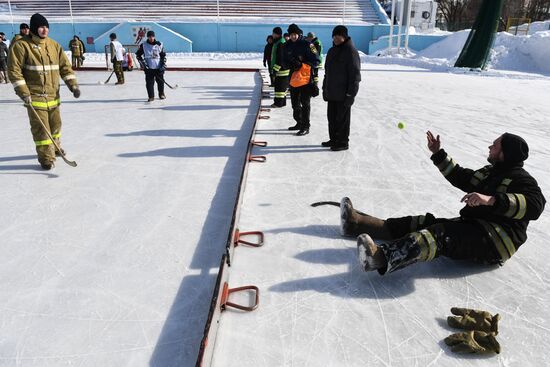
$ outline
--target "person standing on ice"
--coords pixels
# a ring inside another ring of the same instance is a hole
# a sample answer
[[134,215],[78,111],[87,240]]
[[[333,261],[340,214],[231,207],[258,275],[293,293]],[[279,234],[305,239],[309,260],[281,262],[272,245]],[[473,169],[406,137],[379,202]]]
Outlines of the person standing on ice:
[[3,83],[8,83],[7,70],[7,65],[8,51],[9,47],[8,46],[4,41],[2,37],[4,33],[0,33],[0,83],[5,82]]
[[324,101],[328,102],[327,107],[327,111],[329,134],[329,140],[320,144],[324,147],[329,147],[334,151],[348,150],[349,146],[349,136],[350,130],[351,108],[358,92],[361,79],[359,54],[348,34],[347,28],[343,25],[339,25],[334,28],[332,33],[333,45],[329,50],[326,57],[325,66],[325,74],[322,87],[323,97]]
[[282,37],[282,29],[279,27],[274,27],[272,34],[273,38],[272,59],[271,65],[272,69],[271,73],[274,74],[274,102],[270,107],[277,108],[286,106],[286,95],[289,83],[290,70],[288,68],[284,63],[284,51],[285,41]]
[[15,43],[10,50],[8,62],[8,75],[17,95],[22,99],[27,107],[31,130],[36,147],[39,162],[44,170],[49,170],[54,166],[55,156],[58,154],[40,121],[46,126],[58,145],[60,147],[61,127],[62,123],[60,112],[60,90],[59,81],[61,77],[75,98],[80,98],[80,92],[75,74],[67,57],[59,43],[48,37],[49,29],[49,24],[46,18],[37,12],[30,19],[30,35],[22,38]]
[[21,23],[20,26],[20,33],[15,35],[12,39],[10,45],[9,44],[10,49],[18,40],[24,37],[29,35],[30,30],[28,24],[24,23]]
[[115,85],[120,85],[124,84],[124,75],[122,65],[124,58],[124,49],[121,43],[117,39],[117,35],[114,33],[110,33],[110,47],[111,61],[113,64],[113,69],[117,78]]
[[273,37],[274,36],[270,35],[266,37],[266,45],[264,46],[263,61],[263,66],[268,68],[270,79],[270,84],[272,87],[273,83],[273,78],[271,60],[273,45]]
[[302,136],[309,133],[310,125],[310,102],[313,92],[313,70],[318,64],[319,60],[316,47],[304,39],[302,30],[295,24],[291,24],[288,28],[288,32],[290,36],[289,42],[286,43],[284,49],[284,64],[288,65],[292,72],[290,80],[290,89],[291,101],[293,112],[293,117],[296,122],[294,126],[289,127],[288,130],[298,130],[296,136]]
[[141,44],[136,54],[137,59],[145,73],[146,85],[148,96],[148,102],[154,101],[154,85],[156,80],[160,100],[161,99],[165,99],[164,88],[164,75],[166,60],[166,55],[164,51],[162,43],[156,40],[154,31],[151,30],[147,32],[147,41]]
[[72,58],[72,65],[73,69],[77,69],[80,68],[82,60],[81,59],[83,55],[83,49],[82,44],[76,35],[75,34],[73,38],[69,43],[69,47],[68,47],[71,52]]
[[318,37],[316,37],[315,33],[309,31],[305,39],[312,44],[313,44],[317,51],[317,55],[319,56],[319,63],[317,67],[313,70],[314,81],[315,85],[317,85],[319,80],[318,75],[318,71],[322,66],[323,59],[322,56],[322,47],[323,49],[322,43]]
[[[529,148],[525,140],[515,134],[505,133],[499,137],[489,146],[488,165],[475,171],[460,166],[442,149],[439,134],[436,138],[429,130],[427,134],[428,147],[432,154],[431,159],[434,164],[451,184],[467,193],[461,200],[467,205],[460,211],[460,216],[452,219],[437,218],[430,213],[423,215],[398,218],[380,219],[360,212],[354,209],[349,198],[343,198],[340,204],[341,214],[341,233],[346,236],[358,236],[357,243],[358,256],[362,268],[366,271],[376,270],[381,274],[392,272],[419,261],[430,261],[439,256],[444,256],[454,259],[466,259],[487,264],[502,264],[511,257],[527,239],[526,231],[530,221],[538,219],[544,209],[546,201],[537,182],[523,167],[523,162],[528,158]],[[372,238],[383,240],[381,244],[375,244]]]

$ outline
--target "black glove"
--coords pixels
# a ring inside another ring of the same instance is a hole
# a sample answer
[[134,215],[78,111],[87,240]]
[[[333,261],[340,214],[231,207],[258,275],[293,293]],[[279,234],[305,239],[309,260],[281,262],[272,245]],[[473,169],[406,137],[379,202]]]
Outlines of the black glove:
[[32,99],[30,95],[26,96],[22,96],[20,97],[23,101],[25,105],[30,105],[32,103]]
[[319,86],[318,88],[317,84],[314,83],[310,85],[311,91],[311,96],[313,97],[317,97],[319,94]]
[[117,61],[116,57],[112,57],[111,61],[113,64]]
[[157,69],[161,72],[164,72],[166,69],[166,65],[164,63],[160,63],[162,64],[159,64],[159,68]]
[[79,98],[81,94],[81,92],[77,85],[76,87],[73,88],[72,91],[74,98]]
[[302,62],[298,61],[300,60],[293,59],[290,64],[292,69],[295,71],[300,69],[302,66]]
[[355,97],[348,95],[347,94],[344,100],[344,106],[347,108],[351,107],[354,103],[354,101]]

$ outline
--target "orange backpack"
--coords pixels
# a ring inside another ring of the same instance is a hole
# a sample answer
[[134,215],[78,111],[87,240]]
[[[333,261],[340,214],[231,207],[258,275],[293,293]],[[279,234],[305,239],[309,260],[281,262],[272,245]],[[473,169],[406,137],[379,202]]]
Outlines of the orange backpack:
[[305,63],[302,63],[302,65],[300,69],[296,71],[293,72],[290,81],[290,86],[294,87],[295,88],[300,87],[306,85],[310,82],[311,74],[311,66]]

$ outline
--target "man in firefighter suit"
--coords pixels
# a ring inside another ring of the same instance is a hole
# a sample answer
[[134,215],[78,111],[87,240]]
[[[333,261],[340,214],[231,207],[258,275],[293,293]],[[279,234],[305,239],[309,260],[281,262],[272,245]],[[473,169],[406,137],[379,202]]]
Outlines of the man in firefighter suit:
[[57,152],[39,120],[41,120],[49,131],[56,142],[60,147],[61,127],[59,78],[63,79],[75,98],[79,98],[80,92],[75,75],[62,47],[55,41],[48,37],[49,29],[48,19],[37,13],[31,17],[30,26],[30,34],[19,39],[10,50],[8,66],[9,77],[17,95],[22,99],[27,107],[32,133],[35,144],[39,162],[44,170],[50,170],[53,166]]
[[291,101],[293,112],[293,117],[296,122],[294,126],[289,127],[288,130],[298,130],[297,136],[308,135],[310,127],[310,102],[315,86],[313,82],[313,69],[317,67],[319,59],[315,46],[303,38],[301,29],[295,24],[291,24],[287,29],[291,39],[285,44],[284,51],[284,63],[289,66],[292,71],[290,82],[290,87]]
[[83,49],[83,45],[76,35],[75,34],[73,38],[69,43],[69,50],[71,51],[72,59],[72,68],[77,69],[81,67],[82,59],[82,57],[84,53]]
[[122,64],[124,59],[124,49],[121,43],[117,39],[117,35],[114,33],[110,33],[110,49],[111,61],[113,64],[113,69],[115,74],[117,78],[115,85],[121,85],[125,83]]
[[166,97],[164,93],[164,73],[166,66],[166,55],[164,51],[162,43],[156,40],[154,31],[151,30],[147,32],[147,41],[141,44],[136,54],[137,59],[145,73],[146,83],[146,87],[148,95],[148,102],[154,101],[154,84],[156,80],[159,97],[161,99],[165,99]]
[[[466,205],[460,212],[460,217],[449,219],[437,218],[430,214],[398,218],[380,219],[355,210],[348,198],[343,198],[340,205],[341,213],[341,233],[347,236],[359,236],[357,240],[358,255],[362,268],[366,271],[376,270],[381,274],[394,271],[419,261],[430,261],[439,256],[444,256],[454,259],[466,259],[487,264],[501,264],[510,258],[527,239],[526,231],[530,220],[537,220],[543,211],[546,201],[536,181],[523,167],[523,163],[528,157],[529,149],[525,140],[515,134],[505,133],[496,139],[489,147],[488,165],[476,171],[461,167],[441,148],[440,138],[427,131],[428,149],[432,152],[431,160],[449,182],[466,193],[462,200]],[[383,240],[381,244],[375,244],[372,238]]]
[[285,41],[282,35],[282,29],[279,27],[275,27],[272,34],[273,38],[272,59],[271,63],[272,71],[271,73],[274,74],[274,102],[271,107],[277,108],[286,106],[286,95],[289,83],[290,71],[284,62],[284,51]]

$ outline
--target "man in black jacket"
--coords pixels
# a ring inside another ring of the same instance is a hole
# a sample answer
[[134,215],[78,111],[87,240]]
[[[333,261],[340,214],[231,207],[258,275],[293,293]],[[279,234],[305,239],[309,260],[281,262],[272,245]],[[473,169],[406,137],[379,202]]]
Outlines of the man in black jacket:
[[322,143],[322,147],[330,147],[332,151],[348,150],[349,137],[351,110],[354,100],[359,88],[359,84],[361,80],[360,67],[360,60],[358,52],[348,34],[347,27],[340,25],[335,27],[332,34],[333,42],[333,46],[328,52],[325,64],[325,75],[322,88],[323,92],[323,99],[328,102],[327,111],[329,126],[329,140]]
[[[350,200],[344,197],[341,203],[341,231],[343,235],[352,236],[359,235],[357,242],[359,259],[364,271],[378,270],[380,274],[394,271],[419,261],[430,261],[441,255],[454,259],[467,259],[488,264],[501,264],[510,258],[527,239],[526,231],[530,220],[536,220],[544,210],[546,201],[536,181],[523,167],[523,161],[527,159],[529,150],[527,143],[517,135],[506,133],[495,140],[489,148],[488,165],[476,171],[460,167],[441,147],[439,136],[435,137],[428,130],[427,135],[429,150],[433,153],[431,159],[445,177],[451,184],[467,193],[461,200],[467,205],[460,211],[460,216],[452,219],[436,218],[430,213],[419,216],[410,216],[383,220],[354,210]],[[372,237],[386,241],[378,245],[373,242]]]
[[295,24],[291,24],[288,28],[288,32],[290,37],[284,48],[284,63],[289,66],[292,72],[290,83],[290,88],[291,102],[293,110],[293,117],[296,122],[294,126],[289,127],[288,130],[298,130],[296,136],[302,136],[309,133],[310,123],[310,112],[311,106],[310,102],[314,86],[313,81],[313,70],[318,64],[319,60],[315,46],[304,39],[302,30]]

